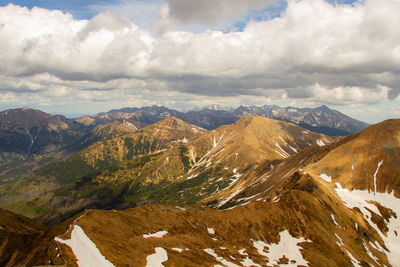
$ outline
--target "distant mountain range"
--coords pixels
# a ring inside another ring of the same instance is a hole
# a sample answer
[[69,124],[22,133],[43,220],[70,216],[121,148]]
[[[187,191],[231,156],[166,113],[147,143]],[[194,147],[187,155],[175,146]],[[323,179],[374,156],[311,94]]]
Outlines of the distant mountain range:
[[98,126],[107,124],[114,121],[127,121],[131,120],[140,123],[139,127],[148,124],[152,124],[168,117],[173,116],[187,122],[209,130],[233,123],[242,117],[256,115],[291,122],[313,131],[333,136],[343,136],[358,132],[366,128],[368,124],[351,118],[337,111],[332,110],[325,106],[301,109],[290,107],[282,108],[274,105],[258,107],[253,106],[249,107],[241,106],[235,109],[225,109],[214,104],[203,109],[196,111],[181,112],[163,107],[156,106],[139,108],[126,108],[100,113],[90,116],[85,116],[75,119],[69,119],[60,115],[51,115],[38,110],[26,108],[7,110],[0,113],[0,152],[12,152],[30,154],[41,154],[59,150],[73,142]]
[[73,119],[69,119],[60,115],[51,115],[41,111],[29,108],[11,109],[0,112],[0,180],[10,180],[23,176],[31,170],[49,163],[55,160],[62,159],[89,146],[97,141],[110,139],[140,129],[146,125],[155,123],[168,117],[173,116],[191,124],[210,130],[236,122],[240,117],[256,115],[294,123],[308,130],[332,136],[345,136],[359,131],[365,128],[368,124],[358,121],[325,106],[314,108],[302,109],[290,107],[282,108],[275,105],[268,105],[261,107],[247,107],[241,106],[235,109],[222,107],[217,105],[211,105],[201,109],[184,112],[157,106],[138,108],[124,108]]
[[200,110],[181,112],[163,107],[156,106],[140,108],[124,108],[117,110],[111,110],[108,112],[100,113],[90,116],[86,116],[76,119],[76,121],[88,127],[92,127],[101,124],[107,123],[117,119],[131,119],[145,123],[152,124],[169,116],[173,116],[187,122],[209,130],[217,128],[222,125],[232,124],[240,118],[244,116],[253,116],[255,115],[294,123],[312,131],[322,133],[333,136],[344,136],[361,131],[366,128],[369,124],[353,119],[346,115],[335,110],[331,110],[327,106],[323,106],[315,108],[302,108],[288,107],[282,108],[275,105],[266,105],[261,107],[251,106],[241,106],[235,109],[224,108],[217,105],[211,105]]
[[23,176],[31,170],[49,163],[55,160],[63,159],[72,154],[83,149],[100,140],[106,140],[132,132],[145,126],[162,120],[168,117],[173,116],[193,125],[209,130],[234,123],[242,117],[255,115],[294,123],[311,131],[332,136],[345,136],[360,131],[369,125],[358,121],[325,106],[314,108],[302,109],[290,107],[282,108],[274,105],[259,107],[252,106],[248,107],[241,106],[235,109],[222,107],[217,105],[211,105],[201,109],[184,112],[157,106],[138,108],[124,108],[73,119],[69,119],[60,115],[51,115],[41,111],[29,108],[11,109],[0,112],[0,180],[10,180]]

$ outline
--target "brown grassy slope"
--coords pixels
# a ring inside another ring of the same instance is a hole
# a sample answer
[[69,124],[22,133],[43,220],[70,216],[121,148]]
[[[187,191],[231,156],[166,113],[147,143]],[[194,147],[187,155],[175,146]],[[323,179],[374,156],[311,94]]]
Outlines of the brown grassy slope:
[[[252,240],[262,240],[267,243],[279,243],[279,233],[287,229],[292,236],[305,238],[313,242],[301,243],[303,257],[313,266],[350,266],[350,260],[344,251],[348,250],[356,257],[367,265],[373,263],[362,244],[361,240],[366,239],[364,232],[370,230],[355,213],[349,210],[341,203],[324,194],[323,189],[317,187],[313,192],[304,191],[302,186],[303,178],[296,181],[292,181],[278,202],[256,202],[230,210],[224,211],[198,207],[186,207],[185,211],[175,207],[160,205],[150,205],[123,211],[90,211],[75,223],[82,227],[89,238],[94,242],[105,257],[118,266],[144,266],[146,262],[146,256],[154,253],[155,247],[162,247],[168,252],[168,261],[164,262],[164,266],[212,266],[218,262],[203,250],[210,247],[220,256],[229,261],[239,265],[247,256],[240,255],[239,250],[245,248],[248,255],[253,261],[264,266],[268,260],[259,254],[253,244]],[[163,238],[143,238],[143,234],[153,233],[163,230],[169,231]],[[387,265],[386,256],[374,250],[377,258]],[[341,237],[345,245],[341,247],[337,245],[335,233]],[[340,226],[336,226],[329,215],[334,213]],[[171,248],[189,249],[179,253]],[[358,232],[354,227],[354,222],[360,222]],[[215,229],[215,234],[210,234],[206,228],[211,228]],[[370,235],[368,239],[373,240],[374,236]]]
[[[282,159],[294,154],[311,145],[316,145],[317,140],[321,140],[326,143],[330,143],[335,139],[324,135],[311,132],[291,123],[266,118],[258,116],[253,116],[249,117],[244,117],[240,119],[235,123],[231,125],[222,126],[214,131],[210,131],[195,140],[190,144],[194,147],[199,147],[207,143],[211,148],[216,144],[216,148],[214,154],[218,152],[218,156],[215,156],[215,160],[230,161],[236,161],[239,167],[249,162],[254,164],[262,162],[266,160]],[[278,144],[284,151],[277,146]]]
[[[342,186],[350,189],[375,190],[374,177],[376,172],[376,192],[389,192],[394,191],[396,197],[400,197],[400,119],[392,119],[376,124],[357,134],[352,136],[350,140],[332,150],[322,158],[313,164],[304,169],[316,177],[323,173],[332,177],[333,182],[339,182]],[[381,165],[378,171],[378,163],[382,161]]]
[[35,244],[42,234],[46,231],[46,227],[26,217],[12,213],[6,210],[0,209],[0,266],[13,266],[24,258],[29,249],[32,249],[33,244]]
[[225,167],[230,173],[241,174],[240,179],[233,185],[229,188],[207,199],[207,201],[214,201],[217,199],[224,199],[239,189],[243,189],[254,183],[268,168],[275,167],[279,162],[288,160],[292,157],[298,158],[297,153],[302,153],[301,151],[308,148],[317,146],[317,142],[321,141],[325,144],[329,144],[338,139],[315,133],[306,130],[294,124],[275,120],[257,116],[251,117],[244,117],[239,120],[233,125],[223,126],[200,137],[191,143],[193,152],[197,144],[206,143],[213,144],[215,138],[217,146],[214,149],[211,145],[211,152],[201,160],[195,163],[192,173],[196,173],[196,167],[218,163]]

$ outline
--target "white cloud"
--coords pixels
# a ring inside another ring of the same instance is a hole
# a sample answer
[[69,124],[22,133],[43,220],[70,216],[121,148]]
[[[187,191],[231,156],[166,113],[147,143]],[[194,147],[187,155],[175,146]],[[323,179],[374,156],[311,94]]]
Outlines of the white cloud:
[[[242,32],[205,31],[201,33],[182,31],[169,31],[161,35],[156,35],[120,17],[107,13],[102,13],[90,20],[76,20],[69,14],[37,8],[31,10],[13,5],[0,7],[0,93],[3,97],[0,102],[16,97],[39,100],[50,105],[57,99],[73,104],[74,97],[79,96],[84,101],[117,103],[119,98],[135,98],[136,103],[183,103],[190,98],[198,97],[199,103],[218,98],[223,103],[239,103],[233,99],[238,96],[250,102],[282,100],[345,105],[381,103],[391,99],[398,101],[400,86],[400,36],[398,28],[400,24],[400,2],[395,0],[368,0],[350,5],[331,5],[322,0],[289,0],[287,9],[280,17],[267,21],[249,22]],[[236,1],[221,15],[228,17],[249,8],[258,8],[268,1]],[[174,8],[180,1],[169,0],[169,10],[164,11],[164,24],[156,25],[159,29],[168,27],[168,15],[182,12],[190,7],[184,5]],[[208,2],[198,1],[200,11],[214,6]],[[213,23],[214,13],[210,12],[208,20]],[[227,5],[228,1],[221,1],[218,5]]]
[[369,89],[358,87],[345,87],[343,86],[331,88],[327,88],[316,84],[311,89],[313,93],[313,98],[320,101],[319,102],[337,105],[342,105],[358,103],[369,104],[381,103],[388,100],[388,93],[390,88],[383,86],[378,85],[376,89]]

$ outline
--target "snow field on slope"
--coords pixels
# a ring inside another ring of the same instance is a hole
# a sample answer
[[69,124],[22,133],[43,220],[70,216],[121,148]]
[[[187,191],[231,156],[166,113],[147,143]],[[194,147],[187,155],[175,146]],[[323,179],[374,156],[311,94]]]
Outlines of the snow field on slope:
[[166,251],[164,248],[160,247],[156,247],[155,249],[155,253],[147,256],[147,260],[146,267],[160,267],[164,266],[162,263],[168,260],[168,256]]
[[[335,190],[339,197],[340,197],[347,207],[351,209],[358,207],[367,221],[377,232],[381,237],[389,251],[389,252],[384,251],[386,254],[390,263],[395,266],[398,266],[400,259],[400,235],[397,234],[400,233],[400,199],[395,197],[393,192],[391,193],[370,192],[366,190],[354,190],[350,191],[344,188],[343,189],[339,183],[336,183],[337,188]],[[397,214],[397,218],[391,217],[387,223],[388,231],[387,235],[381,232],[377,226],[372,220],[372,215],[370,210],[380,216],[382,216],[377,207],[370,202],[377,202],[382,206],[390,209]],[[379,247],[378,243],[377,247]]]
[[83,267],[90,267],[95,266],[100,267],[104,267],[115,266],[105,258],[101,253],[96,246],[86,235],[81,227],[75,224],[71,234],[71,239],[67,240],[64,240],[60,238],[56,237],[55,240],[60,243],[66,244],[71,248],[77,259],[78,266]]
[[[253,241],[253,245],[257,250],[259,254],[268,258],[267,265],[274,265],[278,263],[279,259],[284,256],[289,259],[289,263],[285,266],[294,266],[303,265],[308,266],[308,262],[304,260],[304,259],[300,251],[301,247],[296,244],[306,242],[311,242],[310,240],[306,240],[303,238],[298,238],[292,237],[288,231],[284,230],[284,231],[280,232],[280,242],[277,244],[267,244],[262,241]],[[291,260],[295,260],[297,263],[291,263]],[[268,252],[263,251],[266,248],[268,248]]]

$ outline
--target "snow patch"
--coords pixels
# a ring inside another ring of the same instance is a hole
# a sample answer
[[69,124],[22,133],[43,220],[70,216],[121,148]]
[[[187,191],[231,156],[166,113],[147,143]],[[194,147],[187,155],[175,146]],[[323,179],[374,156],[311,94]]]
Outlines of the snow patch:
[[290,147],[295,153],[299,153],[298,152],[296,149],[289,145],[289,149]]
[[183,251],[183,249],[181,248],[172,248],[172,250],[179,252],[179,253]]
[[286,158],[288,157],[284,155],[276,150],[273,150],[282,157],[285,158]]
[[125,124],[130,127],[136,130],[138,130],[136,126],[133,124],[127,121],[124,121]]
[[155,253],[147,256],[147,262],[146,267],[159,267],[164,266],[162,263],[168,260],[168,256],[166,251],[164,248],[160,247],[156,247],[155,249]]
[[351,261],[355,267],[361,267],[361,266],[357,260],[350,252],[345,249],[346,253],[347,253],[351,260]]
[[284,156],[284,158],[290,157],[290,154],[289,154],[284,150],[280,147],[278,143],[274,144],[281,150]]
[[275,196],[273,200],[272,201],[276,203],[277,202],[281,199],[280,198],[279,196]]
[[[356,207],[359,208],[367,222],[373,227],[383,240],[386,247],[387,247],[390,252],[384,251],[386,254],[390,263],[395,266],[400,262],[400,235],[397,234],[400,233],[400,199],[395,197],[393,192],[390,193],[370,192],[366,190],[354,190],[350,191],[344,188],[343,189],[339,183],[336,183],[337,188],[335,190],[346,206],[352,209]],[[372,220],[372,215],[370,211],[375,212],[378,216],[382,216],[377,207],[372,202],[377,202],[382,206],[392,210],[397,216],[397,218],[393,217],[389,218],[387,225],[388,229],[388,233],[382,233],[375,223]]]
[[[289,260],[289,264],[286,266],[293,266],[304,265],[308,266],[308,262],[304,259],[300,251],[301,247],[296,244],[304,242],[311,242],[310,240],[306,240],[303,238],[296,238],[291,236],[287,230],[280,232],[280,242],[277,244],[273,244],[269,245],[262,241],[253,241],[253,245],[257,250],[259,254],[268,258],[268,262],[267,265],[273,265],[278,264],[279,259],[285,255]],[[264,247],[268,248],[268,252],[264,252]],[[290,263],[291,260],[295,260],[297,263]]]
[[231,180],[231,184],[232,184],[236,183],[243,174],[237,173],[232,176],[234,179]]
[[215,234],[215,230],[212,228],[207,228],[208,233],[214,235]]
[[343,240],[339,237],[341,236],[339,236],[335,233],[336,238],[340,241],[338,242],[340,243],[336,242],[339,246],[343,246],[344,244]]
[[143,234],[143,238],[149,238],[153,237],[157,238],[161,238],[169,232],[167,231],[158,231],[158,232],[150,234]]
[[282,178],[284,178],[291,173],[294,169],[293,167],[289,172],[285,174]]
[[239,250],[238,251],[240,255],[247,256],[248,255],[245,251],[247,250],[244,248],[243,248]]
[[327,182],[331,183],[332,181],[331,176],[329,176],[325,174],[320,174],[320,176],[318,176]]
[[375,257],[369,249],[367,245],[363,239],[363,244],[366,251],[369,257],[375,261],[377,264],[379,261],[379,259]]
[[188,177],[187,176],[187,180],[189,180],[198,176],[200,174],[194,174]]
[[331,214],[331,217],[333,221],[335,224],[335,225],[339,226],[339,224],[337,223],[333,214]]
[[253,260],[248,257],[245,257],[247,258],[241,261],[241,262],[243,266],[248,267],[254,266],[258,267],[262,267],[260,265],[253,262]]
[[244,197],[237,200],[237,202],[246,201],[247,201],[259,195],[260,194],[262,193],[258,193],[249,197]]
[[222,207],[225,204],[241,192],[242,190],[243,189],[239,188],[224,200],[219,203],[218,208]]
[[115,266],[104,257],[96,246],[96,244],[91,241],[86,235],[81,227],[75,224],[71,234],[71,239],[67,240],[64,240],[60,238],[56,237],[54,241],[68,245],[71,248],[77,259],[77,264],[80,266],[106,266],[104,267],[111,266]]
[[225,266],[232,267],[240,267],[240,266],[226,260],[222,257],[218,256],[214,251],[214,250],[210,248],[206,248],[205,250],[204,248],[204,251],[212,256],[218,261],[225,265]]
[[374,174],[374,191],[376,194],[376,188],[377,188],[376,184],[377,176],[379,169],[381,166],[383,162],[383,160],[381,160],[378,164],[377,168]]
[[317,143],[316,141],[317,145],[321,146],[325,146],[326,144],[321,140],[317,140]]

